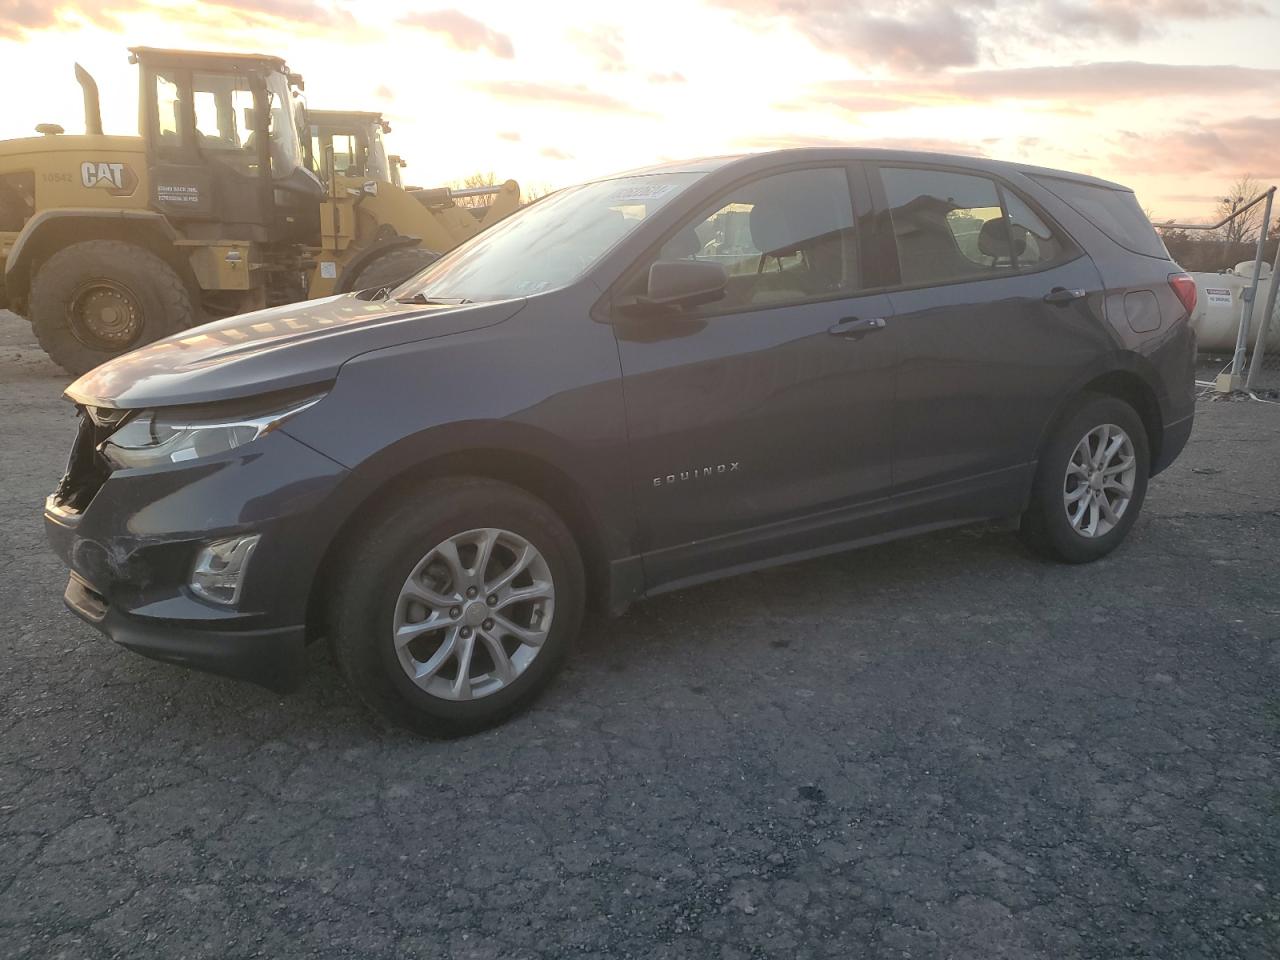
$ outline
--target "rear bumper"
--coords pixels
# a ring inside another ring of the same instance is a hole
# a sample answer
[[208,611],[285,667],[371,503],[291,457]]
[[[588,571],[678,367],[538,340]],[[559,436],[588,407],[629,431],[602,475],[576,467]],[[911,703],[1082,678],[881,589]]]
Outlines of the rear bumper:
[[1154,476],[1171,464],[1180,454],[1187,443],[1193,427],[1194,419],[1194,413],[1184,418],[1165,425],[1162,434],[1159,455],[1153,461],[1151,466],[1150,475]]
[[125,648],[155,660],[252,682],[278,692],[287,692],[296,688],[305,670],[305,630],[303,626],[263,629],[212,628],[179,621],[137,616],[114,607],[74,573],[70,576],[64,595],[64,602],[68,609]]

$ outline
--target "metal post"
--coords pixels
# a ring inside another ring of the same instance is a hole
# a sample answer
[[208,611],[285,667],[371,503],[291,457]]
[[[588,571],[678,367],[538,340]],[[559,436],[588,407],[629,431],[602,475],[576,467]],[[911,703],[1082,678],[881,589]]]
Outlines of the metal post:
[[1247,339],[1257,292],[1266,236],[1268,230],[1276,187],[1272,186],[1266,193],[1263,221],[1256,248],[1252,282],[1243,299],[1240,322],[1232,364],[1228,391],[1239,389],[1243,382],[1244,364],[1248,343]]
[[1271,274],[1269,289],[1263,311],[1259,320],[1259,329],[1256,337],[1246,385],[1246,389],[1253,389],[1257,377],[1260,372],[1266,346],[1265,341],[1267,332],[1274,314],[1277,300],[1277,293],[1280,289],[1280,244],[1277,244],[1277,251]]

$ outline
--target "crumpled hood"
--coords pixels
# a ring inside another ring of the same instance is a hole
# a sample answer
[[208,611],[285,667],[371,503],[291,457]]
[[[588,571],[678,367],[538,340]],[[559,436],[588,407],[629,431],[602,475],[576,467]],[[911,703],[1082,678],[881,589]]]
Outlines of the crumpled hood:
[[86,373],[67,388],[64,395],[80,404],[120,408],[139,408],[226,400],[332,380],[344,362],[363,352],[494,325],[512,317],[524,304],[524,300],[462,305],[403,304],[394,300],[366,301],[349,294],[320,300],[282,306],[219,320],[187,330],[116,358]]

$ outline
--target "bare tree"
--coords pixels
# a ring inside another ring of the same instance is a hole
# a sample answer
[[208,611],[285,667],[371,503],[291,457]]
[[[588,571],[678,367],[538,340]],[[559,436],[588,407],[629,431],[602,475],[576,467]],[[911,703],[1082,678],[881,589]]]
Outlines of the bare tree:
[[[1230,220],[1217,231],[1217,238],[1226,245],[1227,250],[1232,252],[1248,244],[1256,242],[1262,219],[1261,204]],[[1220,200],[1215,212],[1217,219],[1223,219],[1248,204],[1263,192],[1262,186],[1249,174],[1244,174],[1231,185],[1226,196]]]
[[[497,176],[493,171],[472,173],[460,181],[451,182],[449,186],[454,189],[463,189],[494,186],[498,184]],[[481,195],[472,197],[457,197],[454,202],[459,206],[473,208],[487,207],[492,200],[490,196]]]
[[555,192],[557,188],[554,188],[548,184],[544,183],[523,189],[521,201],[522,206],[526,206]]

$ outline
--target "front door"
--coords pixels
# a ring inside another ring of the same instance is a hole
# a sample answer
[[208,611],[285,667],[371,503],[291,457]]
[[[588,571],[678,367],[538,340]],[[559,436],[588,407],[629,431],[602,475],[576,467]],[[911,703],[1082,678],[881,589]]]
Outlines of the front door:
[[791,169],[734,187],[673,232],[655,257],[638,266],[631,282],[641,289],[653,260],[708,259],[723,263],[731,277],[724,300],[666,317],[647,316],[616,322],[628,418],[632,478],[641,526],[648,588],[697,579],[708,571],[747,567],[780,554],[800,553],[851,538],[849,523],[858,506],[887,494],[891,479],[892,390],[894,335],[887,296],[863,294],[855,210],[845,166]]

